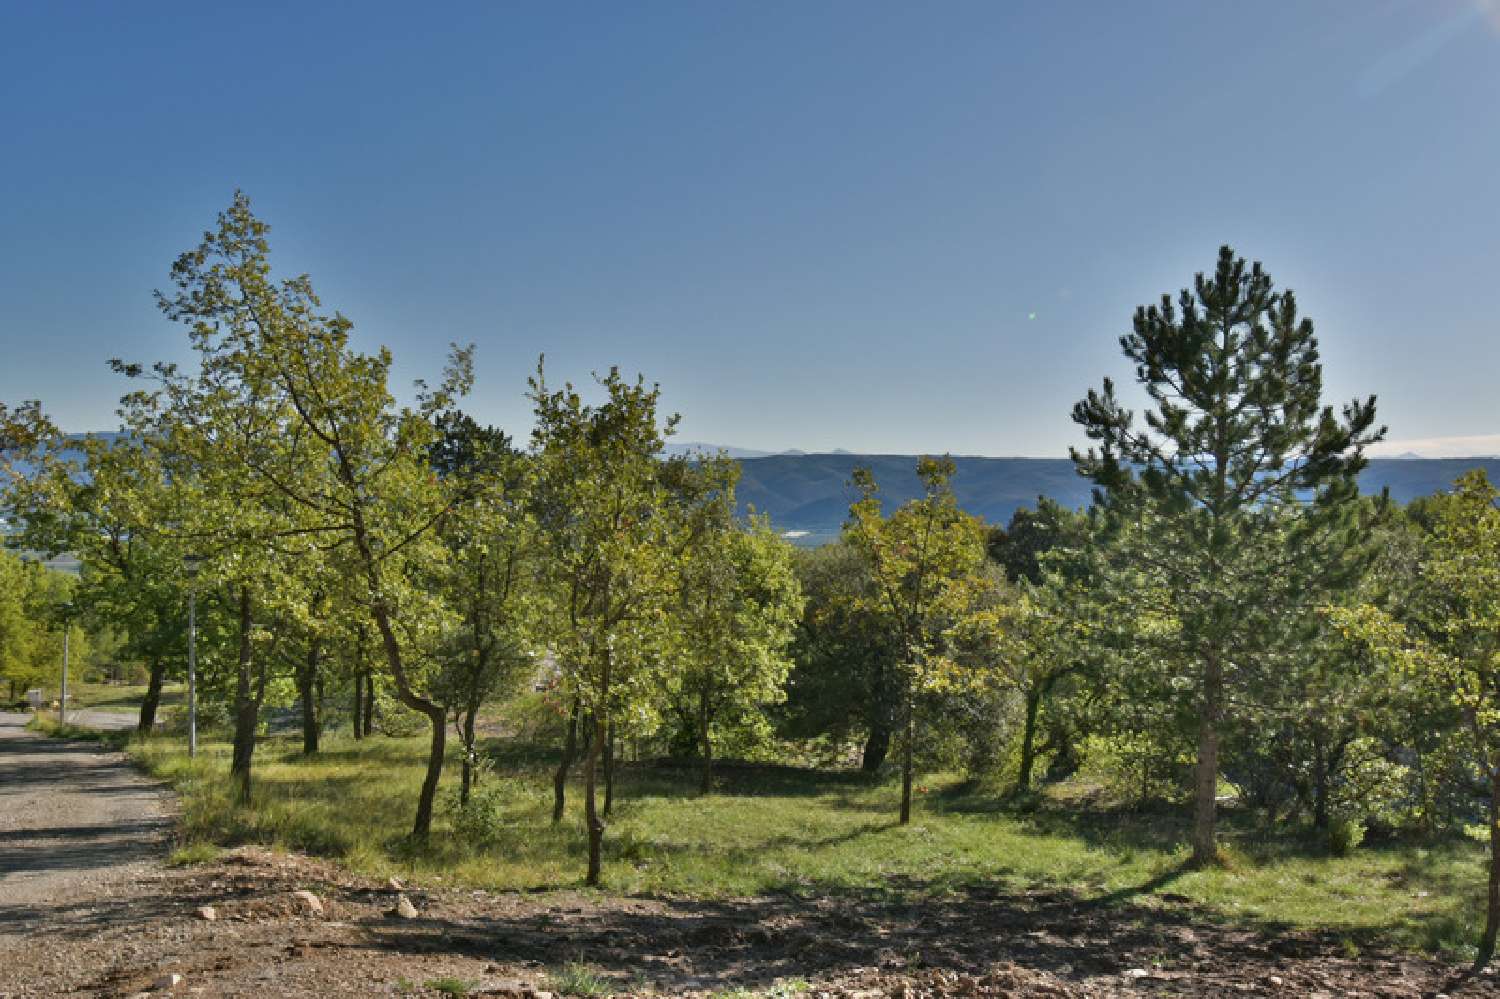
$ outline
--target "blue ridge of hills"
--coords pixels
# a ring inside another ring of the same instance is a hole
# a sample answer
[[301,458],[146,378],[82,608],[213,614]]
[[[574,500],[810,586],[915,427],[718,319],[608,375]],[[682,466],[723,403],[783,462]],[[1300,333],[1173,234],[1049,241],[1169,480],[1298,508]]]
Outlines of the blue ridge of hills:
[[[859,454],[842,451],[823,453],[788,452],[772,454],[737,448],[724,450],[739,461],[742,471],[738,492],[740,512],[766,515],[777,530],[808,546],[837,537],[856,493],[849,480],[858,465],[871,468],[887,509],[892,509],[920,495],[915,455]],[[1085,507],[1091,502],[1092,484],[1077,474],[1070,458],[983,457],[961,456],[953,458],[957,470],[952,483],[960,507],[992,523],[1005,524],[1018,507],[1033,507],[1041,495],[1069,508]],[[1387,488],[1394,500],[1402,503],[1449,488],[1460,474],[1476,467],[1485,468],[1493,481],[1500,481],[1500,457],[1444,458],[1401,457],[1372,459],[1360,478],[1361,491],[1375,495]],[[680,446],[678,453],[714,453],[716,445],[690,444]],[[86,435],[113,439],[125,436],[117,431]],[[85,435],[68,435],[75,440]]]
[[[817,544],[836,537],[857,493],[849,482],[855,466],[870,467],[888,510],[920,495],[915,455],[824,454],[786,454],[740,459],[742,474],[737,495],[742,511],[767,515],[775,529],[804,544]],[[1077,474],[1071,459],[956,457],[953,487],[960,507],[992,523],[1005,524],[1018,507],[1033,507],[1040,495],[1072,509],[1089,505],[1093,492],[1090,482]],[[1500,480],[1500,458],[1373,458],[1359,479],[1361,490],[1372,495],[1388,489],[1393,499],[1403,503],[1447,489],[1461,473],[1476,467],[1485,467],[1492,480]]]

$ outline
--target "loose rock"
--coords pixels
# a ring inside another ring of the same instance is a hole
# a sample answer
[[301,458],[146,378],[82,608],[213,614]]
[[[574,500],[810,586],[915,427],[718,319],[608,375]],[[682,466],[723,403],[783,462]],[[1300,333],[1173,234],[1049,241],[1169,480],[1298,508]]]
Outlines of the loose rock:
[[307,915],[322,915],[324,911],[323,904],[317,895],[307,890],[297,890],[292,893],[292,897],[297,901]]
[[162,991],[173,990],[186,981],[182,975],[175,973],[169,973],[159,977],[154,981],[153,986],[154,990]]
[[398,898],[397,905],[387,914],[405,919],[413,919],[418,917],[418,911],[408,898],[402,893]]
[[208,905],[198,907],[196,914],[200,919],[211,922],[217,920],[217,913],[215,907]]

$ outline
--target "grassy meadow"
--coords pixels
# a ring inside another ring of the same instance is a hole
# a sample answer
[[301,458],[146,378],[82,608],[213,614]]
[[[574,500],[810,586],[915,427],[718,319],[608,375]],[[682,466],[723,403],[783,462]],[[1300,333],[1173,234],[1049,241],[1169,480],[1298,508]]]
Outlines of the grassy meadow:
[[[911,826],[896,825],[899,782],[850,772],[776,767],[729,767],[720,772],[714,794],[699,796],[694,768],[642,763],[621,765],[606,841],[605,891],[719,897],[854,891],[917,898],[939,896],[976,882],[998,882],[1014,890],[1063,888],[1085,899],[1167,905],[1194,902],[1226,921],[1260,926],[1331,930],[1344,936],[1349,952],[1374,944],[1460,957],[1468,954],[1482,918],[1483,849],[1470,840],[1368,842],[1347,857],[1331,857],[1311,836],[1263,836],[1248,816],[1227,816],[1225,869],[1188,871],[1185,814],[1181,809],[1118,810],[1091,805],[1082,787],[1065,787],[1021,803],[950,776],[925,777]],[[331,733],[317,756],[304,756],[295,737],[266,738],[256,750],[254,808],[237,808],[228,797],[228,743],[210,734],[191,761],[178,738],[133,741],[128,749],[142,766],[175,785],[182,797],[181,863],[213,855],[215,846],[260,843],[339,859],[359,872],[504,890],[577,889],[586,866],[580,783],[574,779],[564,822],[551,825],[551,755],[509,742],[492,746],[493,769],[482,780],[467,819],[454,809],[457,759],[450,760],[430,845],[416,848],[406,839],[427,750],[425,737],[354,739]]]

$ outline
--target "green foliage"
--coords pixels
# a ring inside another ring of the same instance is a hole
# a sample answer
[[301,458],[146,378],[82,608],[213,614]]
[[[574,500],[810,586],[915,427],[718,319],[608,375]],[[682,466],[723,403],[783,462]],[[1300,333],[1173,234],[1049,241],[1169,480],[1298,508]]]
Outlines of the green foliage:
[[979,573],[984,563],[984,528],[979,520],[959,510],[950,483],[954,468],[950,458],[918,460],[917,472],[924,485],[924,497],[911,501],[887,517],[882,514],[877,485],[866,469],[855,469],[854,482],[861,496],[851,508],[846,537],[868,562],[873,586],[868,602],[899,650],[897,688],[900,693],[903,734],[903,794],[900,812],[903,823],[909,819],[916,732],[916,700],[919,695],[949,691],[967,684],[969,676],[949,655],[945,638],[948,627],[963,611],[972,577]]
[[547,973],[547,981],[550,988],[564,995],[575,996],[602,996],[611,994],[614,990],[609,980],[601,975],[597,969],[581,961],[573,961],[551,970]]
[[831,744],[830,755],[841,758],[845,745],[854,739],[864,739],[863,763],[866,770],[880,767],[899,716],[900,641],[883,623],[883,614],[873,601],[874,583],[862,553],[847,541],[841,540],[796,554],[795,564],[805,601],[792,648],[793,666],[787,681],[787,699],[777,712],[779,731],[786,737],[807,740],[822,738]]
[[1120,344],[1151,404],[1141,426],[1117,398],[1111,379],[1076,405],[1072,416],[1097,446],[1073,455],[1080,471],[1099,487],[1109,530],[1096,573],[1119,635],[1113,642],[1133,672],[1156,673],[1154,697],[1177,705],[1176,725],[1196,731],[1199,758],[1195,794],[1197,863],[1213,863],[1220,737],[1285,648],[1296,645],[1310,629],[1318,595],[1348,584],[1360,566],[1352,516],[1364,446],[1378,439],[1373,398],[1345,405],[1341,419],[1321,402],[1322,370],[1311,320],[1300,317],[1292,292],[1276,291],[1268,274],[1223,247],[1212,275],[1198,274],[1193,287],[1136,312],[1132,331],[1121,337]]
[[763,521],[744,529],[732,521],[733,489],[717,497],[678,563],[679,596],[672,650],[681,664],[667,677],[668,695],[679,718],[689,721],[693,742],[705,761],[712,759],[715,744],[733,744],[741,753],[769,740],[770,730],[762,709],[782,700],[791,663],[786,654],[801,609],[802,599],[789,545],[777,537]]

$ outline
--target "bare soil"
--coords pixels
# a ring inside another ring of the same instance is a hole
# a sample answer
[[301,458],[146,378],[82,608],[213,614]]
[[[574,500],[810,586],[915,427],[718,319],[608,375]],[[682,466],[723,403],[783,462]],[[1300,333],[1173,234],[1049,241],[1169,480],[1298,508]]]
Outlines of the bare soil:
[[[881,894],[823,894],[710,901],[561,892],[497,894],[432,885],[402,886],[360,878],[329,862],[246,847],[204,866],[163,868],[165,807],[159,791],[117,758],[77,745],[26,739],[0,727],[0,970],[0,996],[138,996],[170,973],[183,976],[174,993],[213,996],[304,996],[439,995],[429,983],[462,980],[474,995],[528,996],[556,990],[548,972],[580,958],[597,969],[620,995],[704,996],[732,988],[765,989],[779,981],[806,980],[811,996],[1300,996],[1500,995],[1500,976],[1459,980],[1454,967],[1389,952],[1348,956],[1334,936],[1218,924],[1173,895],[1083,901],[1065,892],[1011,892],[983,887],[941,892],[919,883],[893,884]],[[71,797],[60,812],[41,802],[62,786]],[[418,909],[415,919],[391,914],[402,893]],[[322,904],[314,915],[292,892],[310,889]],[[39,859],[61,844],[73,851],[61,862]],[[19,824],[10,809],[18,805],[36,817]],[[212,921],[197,914],[201,906],[214,907]]]

